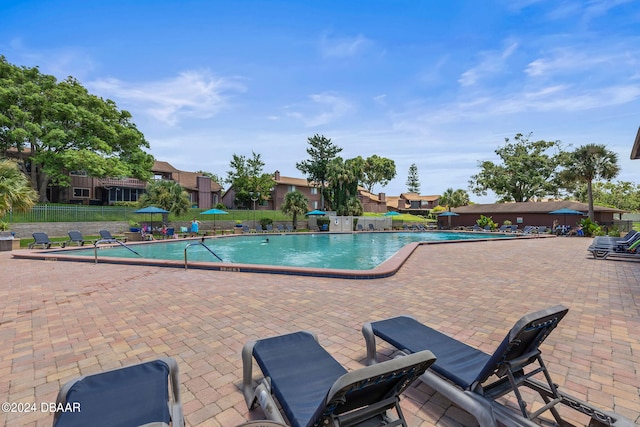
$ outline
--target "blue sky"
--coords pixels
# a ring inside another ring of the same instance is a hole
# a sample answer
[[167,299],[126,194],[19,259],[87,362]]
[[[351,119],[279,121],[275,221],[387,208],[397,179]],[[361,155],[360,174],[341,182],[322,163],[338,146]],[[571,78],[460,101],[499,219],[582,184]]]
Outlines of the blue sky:
[[[622,171],[618,179],[640,183],[640,162],[628,160],[640,120],[640,0],[487,0],[431,1],[386,0],[348,1],[335,0],[209,1],[12,1],[0,0],[0,53],[15,65],[36,66],[60,79],[73,75],[94,94],[114,100],[119,108],[131,111],[134,121],[150,143],[152,155],[183,170],[206,170],[225,177],[233,154],[261,153],[267,173],[279,170],[283,176],[303,177],[294,164],[306,158],[307,138],[321,133],[343,149],[342,158],[377,155],[395,160],[398,175],[388,186],[373,188],[393,196],[405,191],[410,164],[417,164],[422,194],[440,194],[449,187],[467,189],[470,176],[478,172],[478,160],[499,160],[493,151],[516,134],[533,132],[532,139],[558,140],[574,148],[587,143],[605,144],[619,155]],[[491,202],[494,198],[471,195],[472,202]]]

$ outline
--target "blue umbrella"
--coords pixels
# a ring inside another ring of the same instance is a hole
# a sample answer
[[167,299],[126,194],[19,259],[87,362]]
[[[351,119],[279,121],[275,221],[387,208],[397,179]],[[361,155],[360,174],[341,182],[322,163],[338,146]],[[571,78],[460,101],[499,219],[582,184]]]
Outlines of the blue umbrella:
[[155,214],[167,214],[170,212],[166,210],[155,206],[147,206],[149,207],[142,208],[135,211],[135,213],[144,214],[149,214],[151,215],[150,220],[150,226],[153,231],[153,226],[152,215]]
[[566,215],[580,215],[584,216],[585,214],[583,212],[568,208],[562,208],[549,212],[549,214],[554,215],[563,215],[563,220],[565,227],[566,225]]
[[396,211],[390,211],[386,213],[385,212],[384,216],[396,216],[400,215],[400,213]]
[[319,210],[315,210],[308,212],[304,215],[311,216],[321,216],[326,215],[326,212]]
[[215,228],[216,215],[224,215],[229,213],[226,211],[214,208],[210,209],[201,213],[203,215],[214,215],[214,230]]
[[438,215],[438,217],[448,217],[448,225],[450,229],[451,227],[451,217],[455,216],[459,216],[460,215],[456,213],[451,211],[447,211]]

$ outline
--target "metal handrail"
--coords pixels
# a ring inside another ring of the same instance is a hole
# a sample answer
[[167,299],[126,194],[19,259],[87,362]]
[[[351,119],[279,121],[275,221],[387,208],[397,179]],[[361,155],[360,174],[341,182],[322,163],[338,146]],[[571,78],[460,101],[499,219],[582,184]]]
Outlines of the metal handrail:
[[218,260],[223,261],[222,259],[206,245],[204,243],[204,238],[202,238],[202,240],[198,242],[195,242],[187,244],[184,249],[184,262],[185,270],[188,269],[187,252],[188,248],[195,245],[200,245],[206,248],[211,254],[215,256]]
[[142,257],[140,254],[122,242],[115,239],[99,239],[101,240],[97,240],[94,244],[94,263],[98,263],[97,251],[99,243],[112,243],[110,244],[116,243],[124,247],[139,256]]

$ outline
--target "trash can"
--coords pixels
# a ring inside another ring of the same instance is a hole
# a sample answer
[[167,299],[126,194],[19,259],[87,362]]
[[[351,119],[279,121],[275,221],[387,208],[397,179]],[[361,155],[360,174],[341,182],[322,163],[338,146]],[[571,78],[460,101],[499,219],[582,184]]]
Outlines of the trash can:
[[9,231],[0,231],[0,251],[11,251],[12,249],[14,237],[13,233]]

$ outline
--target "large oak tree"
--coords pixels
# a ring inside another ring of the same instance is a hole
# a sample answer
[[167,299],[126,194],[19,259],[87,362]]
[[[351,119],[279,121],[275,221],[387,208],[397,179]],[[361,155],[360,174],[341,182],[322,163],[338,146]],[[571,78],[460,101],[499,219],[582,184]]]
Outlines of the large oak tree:
[[46,190],[49,185],[68,186],[70,182],[69,172],[82,171],[93,177],[132,177],[146,180],[151,177],[153,157],[145,151],[150,146],[131,120],[132,116],[128,111],[120,110],[112,100],[106,100],[91,94],[72,76],[58,83],[53,76],[42,74],[38,68],[19,67],[9,63],[0,55],[0,155],[15,149],[21,170],[31,179],[31,185],[38,191],[40,201],[46,201]]
[[558,195],[562,187],[562,181],[560,177],[561,167],[566,158],[566,154],[563,150],[559,141],[529,141],[531,134],[525,135],[518,133],[512,141],[505,137],[505,145],[494,151],[502,162],[483,161],[479,163],[481,171],[477,174],[472,176],[469,182],[470,190],[477,195],[486,195],[489,190],[493,191],[498,197],[500,202],[524,202],[539,198]]

